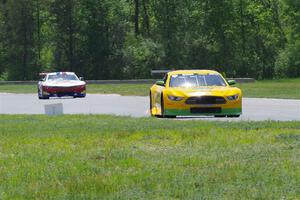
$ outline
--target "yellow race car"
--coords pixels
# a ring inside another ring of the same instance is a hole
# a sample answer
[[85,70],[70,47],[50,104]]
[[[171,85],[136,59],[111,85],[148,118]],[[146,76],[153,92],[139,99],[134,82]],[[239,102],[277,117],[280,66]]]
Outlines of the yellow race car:
[[242,113],[242,93],[240,89],[235,87],[230,87],[236,82],[233,80],[226,81],[220,73],[210,70],[178,70],[176,71],[168,72],[165,76],[163,81],[158,81],[150,88],[150,111],[152,116],[163,117],[189,116],[202,115],[208,115],[218,117],[239,117]]

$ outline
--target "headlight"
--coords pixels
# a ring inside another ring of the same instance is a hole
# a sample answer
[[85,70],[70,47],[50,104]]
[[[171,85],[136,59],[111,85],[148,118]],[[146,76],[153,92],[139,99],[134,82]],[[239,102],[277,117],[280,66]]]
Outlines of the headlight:
[[183,97],[179,97],[168,95],[168,99],[172,101],[180,101],[184,98]]
[[228,100],[237,100],[239,96],[237,93],[236,95],[228,96],[227,97]]

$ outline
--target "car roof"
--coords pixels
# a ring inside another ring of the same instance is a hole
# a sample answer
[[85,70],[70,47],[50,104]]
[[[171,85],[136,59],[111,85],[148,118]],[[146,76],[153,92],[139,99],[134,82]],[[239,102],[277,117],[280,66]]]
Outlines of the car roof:
[[55,75],[62,74],[73,75],[76,73],[72,72],[50,72],[52,73],[47,73],[47,75]]
[[177,70],[173,71],[167,73],[170,75],[174,75],[183,74],[220,74],[216,71],[212,70]]

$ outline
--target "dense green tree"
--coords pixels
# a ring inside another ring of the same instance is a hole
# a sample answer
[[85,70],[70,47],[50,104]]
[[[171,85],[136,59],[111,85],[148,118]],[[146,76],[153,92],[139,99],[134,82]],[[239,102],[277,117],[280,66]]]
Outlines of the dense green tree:
[[183,42],[179,37],[179,24],[182,22],[180,16],[180,6],[182,3],[182,1],[166,0],[157,0],[153,5],[154,13],[156,20],[157,28],[157,32],[155,36],[159,41],[163,45],[165,54],[164,60],[162,68],[171,68],[178,67],[181,63],[180,47],[180,43]]
[[[287,36],[288,41],[284,49],[281,50],[276,62],[276,75],[282,77],[300,77],[300,2],[291,0],[283,0],[283,10],[282,17],[285,24],[285,28]],[[288,15],[285,14],[288,13]]]
[[55,34],[52,39],[55,47],[54,54],[54,61],[55,69],[59,71],[63,70],[68,71],[74,71],[77,66],[76,57],[76,53],[75,51],[77,43],[76,36],[77,26],[77,22],[76,18],[75,11],[77,4],[77,0],[54,0],[50,7],[51,9],[51,13],[54,19],[52,23],[54,27]]
[[109,32],[109,25],[108,18],[109,10],[107,2],[102,0],[84,0],[80,2],[81,8],[81,20],[80,29],[79,33],[82,39],[80,44],[83,51],[80,52],[80,58],[82,58],[80,66],[81,67],[80,71],[86,76],[87,75],[94,79],[101,78],[105,78],[104,75],[108,66],[107,63],[108,57],[111,52],[109,44],[110,43]]
[[0,0],[0,79],[21,80],[36,79],[39,71],[73,71],[89,79],[107,79],[150,78],[150,69],[180,69],[197,68],[216,69],[229,76],[236,76],[262,78],[272,78],[276,76],[300,77],[300,1],[288,0],[189,0],[182,1],[176,0],[21,0]]
[[[1,31],[0,32],[0,80],[5,78],[3,73],[4,73],[6,69],[6,62],[5,57],[6,57],[5,40],[5,31],[4,33],[5,28],[4,19],[4,9],[3,4],[0,3],[0,30],[3,30]],[[2,73],[2,77],[1,75]]]
[[20,1],[12,0],[2,1],[2,9],[1,9],[4,13],[4,17],[3,34],[6,40],[5,42],[6,56],[5,54],[7,67],[6,69],[8,73],[8,79],[26,80],[36,78],[39,71],[35,49],[34,32],[35,34],[35,20],[33,15],[34,11],[33,5],[33,1],[29,0]]
[[250,1],[246,3],[245,12],[245,17],[244,21],[246,40],[246,49],[244,55],[246,58],[245,65],[248,70],[245,70],[243,67],[238,74],[243,74],[243,70],[247,76],[252,76],[262,78],[269,78],[273,77],[275,61],[278,54],[278,50],[284,46],[285,37],[280,25],[278,13],[278,1],[276,0],[264,1],[266,0],[257,0],[255,1]]

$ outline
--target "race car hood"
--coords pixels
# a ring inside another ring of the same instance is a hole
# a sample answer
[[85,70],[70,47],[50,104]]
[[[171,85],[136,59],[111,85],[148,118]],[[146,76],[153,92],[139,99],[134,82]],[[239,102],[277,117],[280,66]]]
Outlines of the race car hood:
[[241,92],[241,90],[235,87],[217,86],[212,86],[211,87],[207,87],[187,88],[169,88],[167,92],[170,95],[185,97],[205,96],[228,96],[238,94],[242,93]]
[[44,86],[53,87],[70,87],[83,85],[87,84],[83,81],[79,81],[67,80],[56,80],[52,81],[47,81],[44,83],[43,84]]

